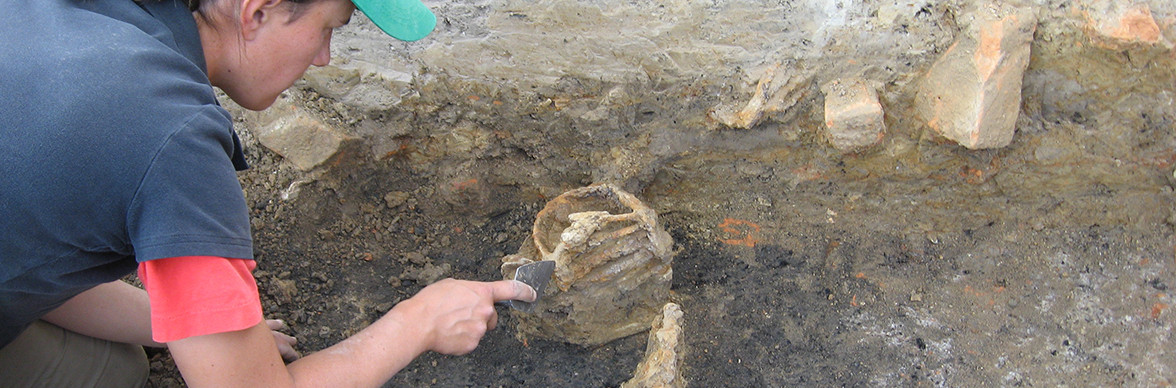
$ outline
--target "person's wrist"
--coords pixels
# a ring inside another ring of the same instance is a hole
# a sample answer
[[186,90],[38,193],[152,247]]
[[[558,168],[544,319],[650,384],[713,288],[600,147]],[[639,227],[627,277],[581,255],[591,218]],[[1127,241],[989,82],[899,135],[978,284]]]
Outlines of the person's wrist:
[[432,325],[422,324],[423,311],[414,300],[410,299],[400,302],[381,318],[380,322],[387,325],[392,337],[404,339],[399,345],[412,350],[414,358],[430,350],[430,344],[434,341],[431,329]]

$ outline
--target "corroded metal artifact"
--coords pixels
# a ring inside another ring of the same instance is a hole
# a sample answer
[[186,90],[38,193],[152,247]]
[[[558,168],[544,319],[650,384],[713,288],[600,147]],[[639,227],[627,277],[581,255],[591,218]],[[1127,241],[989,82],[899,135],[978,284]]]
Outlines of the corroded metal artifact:
[[530,239],[522,245],[518,253],[504,257],[501,269],[507,279],[518,266],[534,261],[549,260],[557,263],[551,285],[531,314],[519,314],[518,332],[521,337],[534,336],[583,345],[601,344],[649,329],[652,322],[668,299],[672,276],[672,239],[657,222],[656,213],[632,195],[608,184],[585,187],[570,191],[550,201],[538,215]]

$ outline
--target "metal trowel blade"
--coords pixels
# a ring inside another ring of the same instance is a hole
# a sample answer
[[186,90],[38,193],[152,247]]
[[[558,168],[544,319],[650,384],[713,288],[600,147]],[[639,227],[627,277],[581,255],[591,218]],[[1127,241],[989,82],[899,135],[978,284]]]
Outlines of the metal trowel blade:
[[548,260],[529,263],[521,266],[516,269],[514,280],[520,281],[532,287],[536,292],[537,298],[535,302],[529,302],[517,300],[510,300],[509,305],[518,310],[529,314],[534,309],[534,303],[544,295],[545,290],[552,276],[555,266],[555,262]]

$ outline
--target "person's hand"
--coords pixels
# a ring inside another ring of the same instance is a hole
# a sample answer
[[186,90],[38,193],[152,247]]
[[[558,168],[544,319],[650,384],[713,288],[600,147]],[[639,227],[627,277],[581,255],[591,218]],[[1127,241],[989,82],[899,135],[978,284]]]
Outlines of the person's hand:
[[524,283],[512,280],[505,280],[493,282],[480,282],[446,279],[428,286],[411,298],[397,305],[393,310],[403,315],[406,321],[422,330],[426,348],[439,353],[453,355],[462,355],[473,351],[487,331],[496,327],[498,317],[493,302],[508,300],[536,301],[537,295],[535,290]]
[[264,321],[269,329],[270,329],[275,341],[279,352],[284,361],[288,363],[296,360],[301,357],[299,352],[293,348],[297,343],[297,339],[280,331],[289,329],[283,320],[278,320],[268,319]]

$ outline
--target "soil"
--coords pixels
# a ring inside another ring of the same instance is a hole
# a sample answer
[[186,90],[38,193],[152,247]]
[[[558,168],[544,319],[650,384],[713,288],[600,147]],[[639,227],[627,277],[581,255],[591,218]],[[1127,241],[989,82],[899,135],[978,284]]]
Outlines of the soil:
[[[1169,386],[1176,382],[1173,298],[1169,287],[1176,286],[1175,137],[1170,104],[1146,101],[1156,88],[1170,90],[1171,71],[1143,72],[1087,60],[1092,56],[1059,51],[1053,59],[1074,57],[1083,78],[1107,75],[1106,97],[1070,110],[1048,102],[1055,87],[1027,87],[1016,135],[1009,147],[970,151],[927,132],[919,123],[907,122],[903,101],[886,101],[888,133],[882,143],[860,153],[841,154],[818,137],[823,122],[818,94],[801,100],[787,118],[743,130],[694,131],[680,128],[654,105],[642,106],[639,125],[673,150],[650,157],[648,147],[602,155],[637,160],[616,162],[625,186],[656,211],[676,245],[671,297],[684,311],[684,376],[693,387],[876,386]],[[382,152],[357,152],[310,173],[298,170],[256,142],[243,119],[239,128],[252,168],[240,175],[252,213],[258,282],[267,316],[287,320],[303,354],[319,351],[366,326],[397,303],[442,277],[497,281],[502,256],[518,251],[546,199],[606,175],[585,167],[593,151],[575,148],[588,140],[539,125],[551,117],[540,114],[517,126],[471,114],[486,133],[511,133],[514,149],[495,148],[465,159],[429,160]],[[630,379],[646,348],[644,332],[593,348],[515,336],[515,312],[500,307],[500,323],[469,356],[424,354],[385,384],[390,387],[615,387]],[[461,110],[434,100],[440,113],[398,112],[423,128],[454,127]],[[166,351],[153,353],[151,387],[183,385]],[[300,105],[330,113],[337,104],[308,90],[293,91]],[[404,145],[431,134],[404,130]],[[628,138],[622,129],[604,129],[607,138]],[[1130,81],[1120,80],[1124,74],[1159,74]],[[354,124],[364,117],[344,117],[333,122]]]
[[[779,149],[681,158],[666,164],[638,196],[655,210],[676,243],[672,297],[685,311],[685,374],[690,386],[1051,386],[1073,384],[1096,386],[1165,386],[1176,377],[1169,289],[1176,263],[1171,222],[1174,196],[1167,180],[1173,156],[1161,147],[1135,146],[1135,160],[1097,160],[1088,153],[1057,161],[1040,157],[1047,143],[1083,128],[1076,123],[1032,124],[1008,149],[973,152],[926,136],[894,139],[885,148],[909,152],[886,163],[866,155],[818,156],[801,141],[782,159]],[[464,211],[433,194],[439,184],[416,172],[408,159],[360,160],[308,175],[295,170],[242,131],[252,169],[240,175],[253,213],[258,280],[268,317],[287,320],[303,354],[320,350],[359,330],[429,283],[443,277],[484,280],[500,279],[500,257],[518,251],[545,199],[512,202],[491,213]],[[518,341],[514,334],[514,312],[502,308],[500,324],[472,354],[459,357],[425,354],[395,376],[386,386],[548,386],[615,387],[629,379],[644,353],[645,333],[591,348],[547,340]],[[153,354],[151,386],[183,385],[165,351]],[[518,198],[515,187],[481,186],[485,198]],[[1170,144],[1172,134],[1162,134],[1147,144]]]

